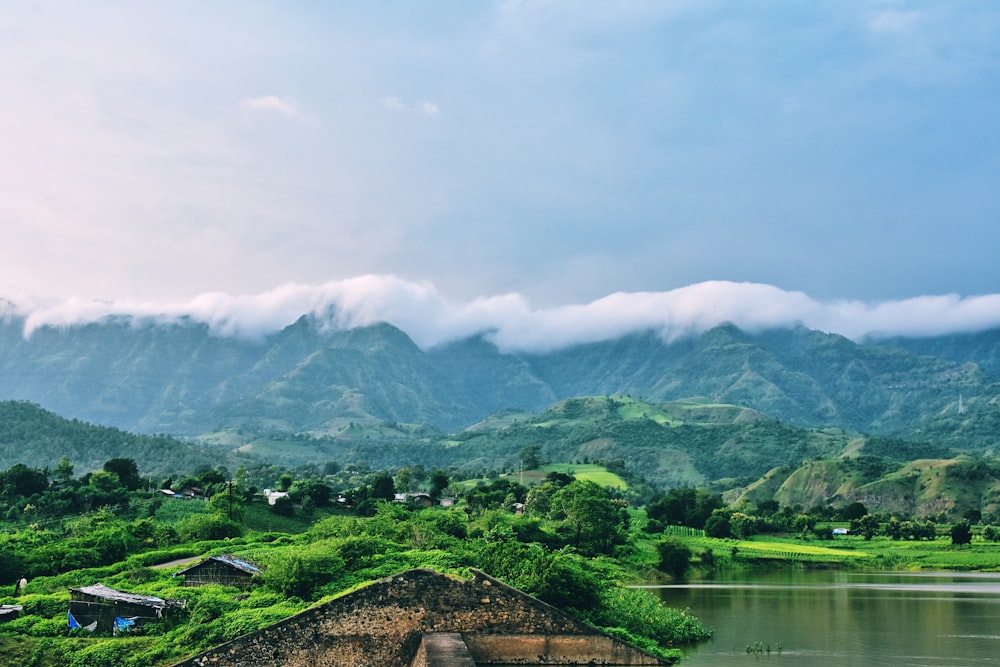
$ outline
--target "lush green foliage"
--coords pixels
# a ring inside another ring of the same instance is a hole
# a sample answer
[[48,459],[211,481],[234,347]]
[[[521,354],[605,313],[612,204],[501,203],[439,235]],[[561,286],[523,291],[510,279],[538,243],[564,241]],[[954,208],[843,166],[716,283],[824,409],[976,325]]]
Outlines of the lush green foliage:
[[[46,530],[18,529],[2,534],[4,577],[13,595],[13,582],[23,575],[30,579],[26,593],[18,597],[0,597],[0,601],[24,604],[25,616],[0,627],[0,648],[5,637],[29,641],[35,665],[121,665],[147,667],[162,665],[287,617],[314,602],[414,566],[464,575],[470,566],[480,568],[525,591],[599,625],[613,625],[612,631],[664,656],[664,647],[702,639],[707,631],[686,616],[639,597],[630,602],[606,595],[628,577],[624,562],[604,555],[636,539],[627,531],[630,522],[622,503],[596,484],[552,473],[550,510],[542,516],[516,515],[510,498],[525,498],[526,489],[502,479],[467,492],[474,503],[460,508],[426,508],[376,500],[370,517],[329,509],[297,533],[254,532],[227,517],[229,503],[158,499],[156,490],[131,492],[128,513],[101,511],[63,520]],[[67,588],[99,582],[115,588],[187,601],[185,615],[147,626],[127,637],[103,638],[66,629]],[[150,569],[151,564],[224,552],[237,554],[267,568],[249,592],[217,586],[184,589],[168,570]],[[241,507],[240,520],[250,520],[265,504],[250,502]],[[627,604],[642,603],[642,617],[624,618]],[[6,655],[23,655],[19,648]]]

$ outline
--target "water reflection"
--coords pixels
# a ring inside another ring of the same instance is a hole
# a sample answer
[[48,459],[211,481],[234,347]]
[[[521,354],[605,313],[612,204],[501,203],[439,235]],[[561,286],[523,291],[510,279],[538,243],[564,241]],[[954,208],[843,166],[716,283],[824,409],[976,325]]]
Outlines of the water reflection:
[[[844,665],[901,666],[932,666],[994,664],[1000,656],[1000,573],[885,573],[787,570],[758,573],[744,572],[720,576],[712,581],[656,587],[655,591],[671,606],[689,609],[717,632],[713,640],[685,653],[685,667],[771,661],[787,666],[840,667]],[[766,650],[747,654],[747,647],[758,647],[758,641]]]

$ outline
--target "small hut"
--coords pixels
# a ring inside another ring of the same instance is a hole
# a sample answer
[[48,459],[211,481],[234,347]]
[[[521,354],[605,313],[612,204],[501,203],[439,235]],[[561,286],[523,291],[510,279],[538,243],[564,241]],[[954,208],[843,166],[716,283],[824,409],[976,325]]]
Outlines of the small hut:
[[0,606],[0,623],[6,622],[18,618],[23,610],[23,606],[19,605],[14,605],[4,604]]
[[100,584],[70,589],[69,612],[71,619],[81,627],[92,628],[99,632],[112,632],[116,627],[129,626],[139,626],[147,622],[160,619],[174,611],[185,608],[185,602],[181,600],[167,600],[153,596],[140,595],[116,590]]
[[174,576],[184,576],[184,586],[200,586],[208,584],[217,584],[234,587],[245,588],[250,585],[252,577],[260,573],[261,568],[250,562],[232,555],[225,555],[213,556],[178,572]]

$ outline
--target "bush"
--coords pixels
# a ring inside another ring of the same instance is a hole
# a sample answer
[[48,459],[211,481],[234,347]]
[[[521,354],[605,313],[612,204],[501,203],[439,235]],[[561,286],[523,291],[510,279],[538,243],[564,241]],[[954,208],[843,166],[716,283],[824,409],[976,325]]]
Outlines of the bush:
[[585,560],[574,554],[562,553],[558,552],[547,556],[533,592],[539,598],[557,607],[574,609],[585,611],[593,608],[598,604],[601,582],[585,569]]
[[235,601],[229,593],[218,590],[213,586],[201,587],[196,598],[189,607],[190,613],[190,623],[201,624],[210,622],[236,610],[241,606]]
[[227,538],[238,537],[242,535],[242,528],[238,524],[218,515],[199,514],[183,519],[176,526],[176,531],[182,541],[209,540],[219,540]]
[[282,550],[268,565],[262,576],[263,583],[268,588],[289,597],[297,597],[305,600],[312,599],[319,588],[332,581],[343,573],[345,566],[343,558],[327,543],[318,543],[302,549],[293,551]]
[[657,542],[657,550],[659,557],[658,569],[670,575],[675,579],[682,579],[690,567],[692,552],[683,542],[675,538],[664,538]]
[[713,513],[705,523],[704,528],[706,536],[716,538],[728,538],[732,537],[731,525],[729,519],[725,514],[719,513]]
[[132,659],[135,652],[135,647],[129,644],[114,640],[108,640],[93,645],[87,646],[73,653],[68,663],[68,667],[131,667],[137,663]]
[[662,533],[665,527],[663,523],[656,519],[648,519],[645,525],[642,530],[647,533],[651,534],[655,534]]
[[613,586],[602,591],[600,598],[600,605],[590,617],[591,622],[602,627],[618,627],[623,628],[634,635],[651,639],[661,646],[673,647],[710,639],[712,632],[686,610],[679,610],[666,607],[655,595],[645,590],[624,588]]

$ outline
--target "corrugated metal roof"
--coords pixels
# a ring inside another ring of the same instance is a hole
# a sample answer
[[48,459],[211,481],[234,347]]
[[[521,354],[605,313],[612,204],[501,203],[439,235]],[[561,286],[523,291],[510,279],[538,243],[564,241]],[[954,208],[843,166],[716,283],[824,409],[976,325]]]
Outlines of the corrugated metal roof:
[[246,572],[253,574],[261,572],[261,568],[245,560],[239,558],[230,554],[226,554],[224,555],[214,556],[212,559],[223,562]]
[[97,584],[90,586],[86,586],[74,589],[69,589],[73,592],[78,592],[95,597],[110,600],[143,606],[164,608],[173,602],[158,597],[142,595],[120,591],[108,587],[101,584]]
[[207,562],[216,561],[224,563],[232,567],[252,575],[257,574],[261,572],[261,568],[245,560],[230,554],[223,554],[225,555],[211,556],[196,564],[175,573],[175,576],[184,574],[189,571],[197,568]]

